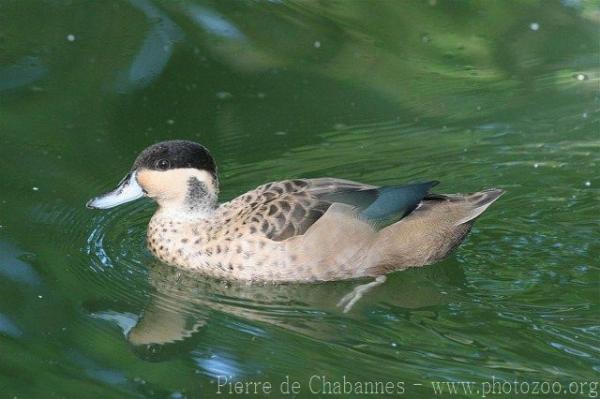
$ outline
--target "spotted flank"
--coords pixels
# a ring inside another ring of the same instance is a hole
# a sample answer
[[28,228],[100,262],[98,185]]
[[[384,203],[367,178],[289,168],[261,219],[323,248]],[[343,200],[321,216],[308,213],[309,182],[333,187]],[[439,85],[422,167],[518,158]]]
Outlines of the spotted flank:
[[379,275],[409,267],[430,264],[445,257],[462,242],[474,222],[504,191],[495,189],[469,194],[432,194],[430,190],[437,181],[380,187],[334,178],[298,179],[267,183],[228,202],[218,203],[219,185],[216,164],[206,148],[193,142],[177,140],[158,143],[144,150],[136,160],[132,169],[115,190],[87,202],[90,208],[109,208],[138,198],[144,194],[158,203],[158,209],[150,221],[147,234],[148,246],[153,255],[166,263],[220,278],[268,282],[303,282],[337,280]]

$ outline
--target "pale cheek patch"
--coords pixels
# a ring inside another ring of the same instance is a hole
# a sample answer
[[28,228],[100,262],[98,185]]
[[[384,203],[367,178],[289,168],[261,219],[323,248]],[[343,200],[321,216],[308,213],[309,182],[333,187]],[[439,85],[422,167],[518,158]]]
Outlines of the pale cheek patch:
[[[145,169],[138,171],[137,176],[138,183],[147,192],[148,196],[157,200],[170,201],[185,201],[192,188],[192,194],[196,197],[201,194],[206,195],[212,192],[216,195],[216,190],[212,176],[208,172],[190,168],[184,168],[165,171],[157,171]],[[194,182],[193,187],[190,186],[190,182]]]
[[174,195],[170,192],[174,189],[176,190],[176,183],[173,179],[169,179],[166,175],[170,172],[163,172],[146,170],[138,171],[137,180],[140,185],[150,198],[161,199]]

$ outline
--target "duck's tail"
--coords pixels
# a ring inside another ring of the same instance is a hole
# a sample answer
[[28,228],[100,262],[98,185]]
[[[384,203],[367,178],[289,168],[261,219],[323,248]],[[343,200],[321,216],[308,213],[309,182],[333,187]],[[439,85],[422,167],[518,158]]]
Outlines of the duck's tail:
[[505,193],[505,191],[501,189],[496,189],[494,188],[466,195],[461,198],[464,202],[463,211],[465,215],[456,221],[454,225],[460,225],[472,221],[482,214],[489,206]]
[[379,232],[370,254],[371,264],[375,266],[370,272],[374,275],[411,266],[418,266],[430,264],[445,257],[462,242],[470,230],[475,220],[479,216],[496,200],[505,192],[500,189],[491,189],[468,194],[428,194],[414,211],[405,218]]

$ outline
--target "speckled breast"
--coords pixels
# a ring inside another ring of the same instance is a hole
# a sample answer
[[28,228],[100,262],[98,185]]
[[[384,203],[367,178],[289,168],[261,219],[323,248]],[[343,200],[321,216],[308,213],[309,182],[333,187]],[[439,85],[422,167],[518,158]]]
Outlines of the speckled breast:
[[250,228],[245,226],[233,227],[210,220],[203,220],[192,223],[172,220],[155,216],[150,222],[147,233],[148,247],[155,256],[167,264],[194,270],[216,277],[234,279],[261,281],[292,280],[300,277],[293,261],[294,257],[287,253],[285,243],[273,241],[251,233]]

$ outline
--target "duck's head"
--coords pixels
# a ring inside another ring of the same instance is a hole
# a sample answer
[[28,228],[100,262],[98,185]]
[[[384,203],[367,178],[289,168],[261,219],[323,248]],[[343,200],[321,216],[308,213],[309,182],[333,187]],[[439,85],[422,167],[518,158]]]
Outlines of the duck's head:
[[214,207],[217,201],[218,189],[218,183],[216,165],[213,158],[204,146],[190,141],[180,140],[159,142],[143,150],[136,159],[130,172],[125,176],[114,190],[94,198],[87,202],[86,207],[97,209],[108,209],[137,199],[146,196],[156,201],[161,207],[189,211],[200,211]]

